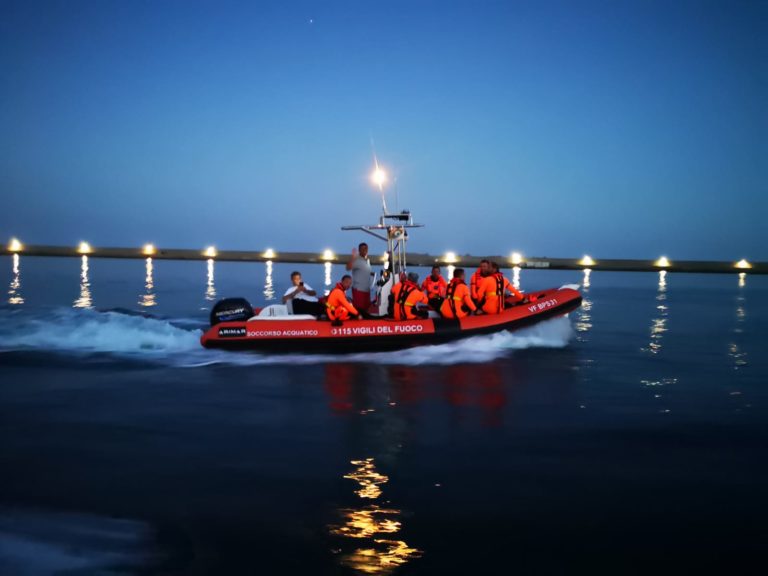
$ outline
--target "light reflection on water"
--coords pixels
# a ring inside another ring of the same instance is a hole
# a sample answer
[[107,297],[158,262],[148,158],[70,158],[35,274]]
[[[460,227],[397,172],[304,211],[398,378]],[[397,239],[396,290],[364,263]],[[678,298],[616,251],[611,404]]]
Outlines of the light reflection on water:
[[742,272],[739,275],[739,290],[736,298],[735,325],[732,331],[732,339],[728,346],[728,354],[732,361],[734,370],[738,370],[748,364],[746,351],[742,350],[739,341],[743,332],[743,324],[747,317],[745,304],[746,300],[744,292],[746,274]]
[[332,282],[332,263],[327,261],[324,265],[324,277],[325,293],[326,297],[330,291],[329,287],[331,286]]
[[8,293],[9,297],[7,302],[12,305],[20,305],[24,303],[24,299],[21,293],[20,256],[16,253],[14,253],[12,258],[13,266],[13,277],[9,287]]
[[214,301],[217,295],[214,282],[214,266],[215,264],[214,259],[211,258],[207,260],[207,284],[205,294],[205,299],[208,301]]
[[83,254],[81,261],[80,290],[79,298],[74,301],[73,306],[75,308],[92,308],[93,304],[91,291],[90,289],[88,256]]
[[152,307],[157,305],[156,295],[154,292],[153,269],[153,262],[151,257],[148,257],[145,262],[146,273],[145,278],[145,293],[141,295],[138,304],[144,307]]
[[648,347],[643,350],[655,355],[662,351],[662,342],[664,334],[668,331],[667,322],[667,316],[668,316],[666,270],[659,271],[659,281],[656,299],[657,303],[656,309],[658,314],[652,320],[650,331],[650,341]]
[[593,303],[589,296],[590,281],[591,269],[585,268],[582,286],[582,303],[576,314],[576,318],[575,329],[577,333],[577,338],[580,342],[584,342],[588,341],[587,333],[593,327],[591,312]]
[[514,266],[512,270],[513,272],[513,278],[512,282],[514,287],[518,289],[520,289],[520,285],[521,269],[519,266]]
[[328,526],[330,534],[355,541],[361,541],[353,551],[340,553],[338,560],[341,565],[363,574],[390,574],[397,568],[410,560],[421,556],[421,551],[411,547],[402,540],[398,540],[395,536],[402,528],[401,511],[393,507],[381,507],[373,501],[378,499],[382,492],[380,486],[388,482],[389,478],[377,470],[373,457],[351,462],[355,469],[343,477],[356,481],[360,487],[354,493],[368,503],[357,508],[349,508],[338,510],[343,523]]
[[264,297],[267,302],[275,299],[275,293],[273,281],[273,262],[270,260],[266,262],[266,275],[263,293]]

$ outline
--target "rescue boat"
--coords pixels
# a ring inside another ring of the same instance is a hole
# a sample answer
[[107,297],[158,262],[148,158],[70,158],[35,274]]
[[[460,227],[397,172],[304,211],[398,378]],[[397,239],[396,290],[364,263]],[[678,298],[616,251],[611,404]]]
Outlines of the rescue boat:
[[388,213],[385,200],[382,196],[383,211],[377,225],[345,226],[341,230],[359,230],[387,242],[387,256],[384,269],[372,280],[377,292],[374,304],[361,319],[348,320],[342,323],[307,315],[293,314],[289,306],[277,304],[254,310],[245,298],[232,298],[219,301],[210,312],[211,327],[201,336],[201,344],[208,348],[245,349],[274,352],[320,352],[341,353],[394,350],[429,344],[438,344],[462,338],[506,330],[513,330],[568,313],[580,305],[581,297],[576,284],[526,294],[524,302],[515,305],[511,303],[499,314],[470,315],[459,319],[446,319],[430,309],[427,317],[410,320],[395,320],[387,317],[390,291],[406,269],[406,248],[408,229],[422,227],[413,223],[411,212]]
[[345,353],[396,350],[422,345],[438,344],[462,338],[506,330],[515,330],[551,318],[563,315],[579,307],[582,297],[574,284],[527,294],[528,302],[514,305],[497,314],[470,315],[460,319],[444,319],[431,312],[429,318],[397,321],[386,317],[345,321],[339,325],[307,315],[292,315],[281,305],[268,306],[246,320],[228,320],[228,315],[248,313],[248,303],[243,299],[232,299],[220,309],[219,321],[202,335],[201,342],[206,348],[245,349],[273,352]]

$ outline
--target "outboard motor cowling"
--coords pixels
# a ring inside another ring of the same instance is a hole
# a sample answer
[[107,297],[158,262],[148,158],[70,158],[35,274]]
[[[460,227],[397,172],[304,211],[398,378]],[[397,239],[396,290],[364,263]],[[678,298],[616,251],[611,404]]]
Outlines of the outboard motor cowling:
[[244,298],[227,298],[221,300],[215,304],[210,313],[210,321],[211,327],[221,322],[240,321],[246,321],[254,315],[253,309],[249,302]]

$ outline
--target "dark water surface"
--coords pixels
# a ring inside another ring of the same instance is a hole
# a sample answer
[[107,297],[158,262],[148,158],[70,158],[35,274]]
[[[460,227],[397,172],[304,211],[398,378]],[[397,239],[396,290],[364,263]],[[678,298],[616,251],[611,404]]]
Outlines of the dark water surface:
[[[0,574],[457,574],[690,573],[706,570],[761,574],[768,543],[768,358],[768,278],[670,274],[522,271],[522,288],[532,290],[567,283],[584,283],[584,307],[569,315],[514,334],[504,333],[443,346],[376,355],[281,357],[202,350],[197,342],[214,299],[243,294],[259,306],[282,295],[292,266],[275,265],[270,274],[264,265],[25,258],[0,258],[0,273],[7,291],[0,313]],[[304,266],[304,279],[319,291],[342,273],[342,267]]]

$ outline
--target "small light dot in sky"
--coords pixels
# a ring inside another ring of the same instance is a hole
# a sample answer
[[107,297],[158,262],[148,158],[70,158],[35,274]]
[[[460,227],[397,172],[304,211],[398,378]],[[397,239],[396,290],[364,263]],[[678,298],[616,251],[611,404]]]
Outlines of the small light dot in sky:
[[314,23],[314,19],[309,19],[309,23],[312,24]]

